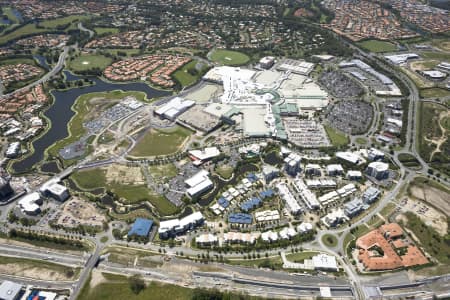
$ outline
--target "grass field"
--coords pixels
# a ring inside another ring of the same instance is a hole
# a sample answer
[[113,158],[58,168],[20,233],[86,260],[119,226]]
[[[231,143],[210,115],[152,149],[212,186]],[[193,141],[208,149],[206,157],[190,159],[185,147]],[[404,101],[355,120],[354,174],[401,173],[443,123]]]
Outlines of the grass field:
[[74,172],[71,177],[77,184],[82,189],[90,190],[103,187],[113,192],[120,198],[124,199],[126,203],[130,204],[143,202],[144,201],[150,201],[162,215],[171,215],[177,212],[177,208],[169,201],[162,196],[153,192],[143,185],[133,185],[112,183],[108,183],[106,179],[106,170],[98,168],[96,169],[92,169]]
[[35,60],[31,58],[26,57],[23,57],[19,58],[15,58],[1,59],[0,61],[0,65],[11,65],[23,63],[24,64],[28,64],[36,66],[37,65]]
[[356,143],[360,144],[361,145],[366,145],[368,142],[368,140],[364,138],[360,137],[356,138]]
[[20,23],[19,20],[13,12],[11,7],[3,7],[3,12],[7,17],[13,24],[17,24]]
[[86,117],[93,107],[94,106],[90,104],[90,100],[94,98],[102,98],[106,101],[116,99],[121,99],[127,96],[133,96],[142,101],[147,101],[146,94],[142,92],[134,92],[113,91],[109,92],[104,92],[85,94],[81,96],[76,100],[72,110],[75,111],[75,114],[67,125],[69,130],[69,136],[57,142],[51,146],[47,149],[47,153],[52,156],[57,157],[59,156],[59,150],[81,138],[86,132],[85,128],[83,126],[83,122],[85,122]]
[[200,66],[198,70],[196,67],[199,63],[197,60],[193,60],[182,67],[173,74],[173,78],[180,83],[182,87],[190,86],[191,85],[197,82],[204,73],[204,72],[207,68],[208,67],[204,64],[200,63]]
[[59,27],[64,27],[65,25],[72,24],[62,30],[66,31],[77,28],[77,22],[80,21],[90,19],[90,16],[73,15],[73,16],[64,17],[50,20],[46,20],[39,23],[39,27],[36,26],[36,24],[27,24],[23,26],[19,27],[13,31],[5,34],[0,35],[0,44],[7,43],[12,40],[18,39],[24,36],[43,33],[52,32],[59,30]]
[[170,164],[161,165],[149,166],[149,170],[152,176],[155,180],[156,181],[160,183],[164,183],[168,181],[171,178],[176,176],[177,174],[177,169],[174,164],[170,163]]
[[428,88],[426,89],[421,89],[420,92],[420,96],[423,98],[438,98],[450,96],[450,91],[442,88]]
[[402,153],[398,155],[398,158],[399,160],[404,166],[412,168],[416,167],[420,167],[420,164],[416,157],[408,153]]
[[103,49],[98,52],[103,53],[109,53],[113,55],[117,55],[120,53],[122,53],[126,55],[127,56],[137,55],[142,52],[139,50],[141,49]]
[[322,237],[322,241],[326,246],[331,247],[335,247],[337,245],[338,241],[336,237],[337,236],[335,236],[331,234],[326,234]]
[[94,54],[83,54],[76,57],[72,60],[69,61],[68,68],[75,72],[85,71],[94,69],[98,69],[103,70],[112,63],[112,59],[108,57],[102,55]]
[[107,276],[108,281],[99,284],[92,288],[91,288],[89,282],[84,286],[77,300],[117,299],[138,300],[158,300],[162,299],[185,300],[191,300],[194,290],[174,285],[162,284],[154,282],[149,283],[146,288],[137,295],[132,292],[129,286],[127,277],[115,275],[116,276]]
[[[22,272],[33,269],[45,273],[52,273],[54,272],[59,274],[67,279],[74,279],[78,276],[80,269],[62,265],[46,261],[32,259],[18,258],[14,257],[0,256],[0,265],[8,265],[10,266],[14,265],[14,268],[9,268],[11,272],[10,275],[19,275],[14,272]],[[36,278],[40,278],[39,276],[33,277]],[[40,273],[34,272],[38,275]]]
[[432,45],[433,45],[439,48],[444,51],[449,51],[450,53],[450,41],[447,39],[436,39],[432,40]]
[[217,49],[219,50],[214,50],[210,55],[209,59],[214,62],[224,65],[235,66],[243,65],[249,62],[250,58],[245,54],[240,52],[227,50],[223,50]]
[[99,35],[106,34],[114,34],[119,32],[119,29],[114,27],[95,27],[94,29],[95,33]]
[[377,40],[366,40],[368,41],[359,42],[358,45],[359,45],[365,49],[375,53],[386,52],[392,52],[397,50],[397,46],[394,44],[390,42]]
[[319,254],[319,252],[307,251],[303,251],[305,252],[290,253],[286,253],[286,258],[290,261],[294,262],[303,263],[305,259],[309,259],[313,257],[315,255]]
[[347,145],[349,143],[349,139],[345,134],[340,132],[329,126],[324,126],[325,129],[330,140],[333,145],[333,146],[338,147]]
[[418,216],[411,212],[406,212],[407,222],[406,227],[409,228],[420,241],[422,247],[430,254],[434,257],[440,262],[447,265],[450,263],[450,236],[441,237],[431,226],[427,226]]
[[165,155],[177,152],[180,148],[186,139],[193,133],[189,130],[179,126],[175,126],[174,128],[168,129],[153,129],[148,131],[131,151],[130,155],[138,157],[151,156]]
[[441,60],[446,61],[450,60],[450,53],[445,52],[431,51],[424,51],[420,53],[423,58]]
[[227,179],[231,178],[232,175],[234,170],[233,168],[227,165],[223,165],[214,170],[218,175],[225,179]]

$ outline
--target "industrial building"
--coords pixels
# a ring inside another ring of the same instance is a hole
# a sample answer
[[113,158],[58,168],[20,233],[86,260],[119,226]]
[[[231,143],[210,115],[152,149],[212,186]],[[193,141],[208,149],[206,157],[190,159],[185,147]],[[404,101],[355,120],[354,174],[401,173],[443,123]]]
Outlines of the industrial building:
[[153,225],[153,221],[149,219],[139,218],[137,218],[133,224],[131,228],[128,233],[128,237],[135,236],[144,237],[148,237],[149,234]]
[[22,211],[24,213],[28,215],[36,215],[40,213],[40,205],[42,205],[42,200],[40,195],[37,191],[32,193],[28,194],[23,197],[18,201],[18,205]]
[[0,201],[4,201],[5,200],[14,193],[14,191],[10,185],[9,181],[7,179],[0,176]]
[[0,300],[18,300],[21,296],[23,287],[20,284],[6,280],[0,284]]
[[189,196],[193,198],[198,196],[206,191],[210,189],[214,186],[213,182],[209,179],[209,172],[205,170],[201,170],[192,177],[186,180],[185,179],[185,184],[189,187],[187,190],[188,197]]
[[187,110],[191,107],[195,105],[195,101],[190,100],[186,100],[180,97],[175,97],[156,110],[155,113],[156,114],[163,118],[169,119],[169,120],[173,121],[181,114]]
[[19,142],[12,142],[8,147],[5,153],[5,157],[10,158],[15,158],[19,156],[21,151],[21,146]]
[[199,226],[202,225],[204,221],[204,217],[201,212],[195,212],[181,219],[174,219],[163,221],[161,221],[158,231],[160,238],[165,239],[170,238],[168,237],[173,237],[179,234],[182,234]]

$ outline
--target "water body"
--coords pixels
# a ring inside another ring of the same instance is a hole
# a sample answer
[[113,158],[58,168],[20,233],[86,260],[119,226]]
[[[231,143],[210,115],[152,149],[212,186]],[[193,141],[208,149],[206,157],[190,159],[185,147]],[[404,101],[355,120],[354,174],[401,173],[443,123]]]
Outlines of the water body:
[[9,19],[5,18],[0,18],[0,24],[5,25],[10,25],[12,23]]
[[50,68],[47,62],[45,57],[41,55],[34,55],[33,57],[38,61],[39,65],[47,70],[51,69]]
[[[84,94],[96,92],[104,92],[116,90],[131,91],[138,91],[146,93],[148,99],[158,97],[168,96],[171,92],[156,90],[144,83],[109,83],[95,77],[89,77],[95,84],[91,86],[73,88],[69,90],[60,91],[58,90],[51,92],[55,100],[53,104],[46,110],[44,114],[51,122],[52,126],[43,136],[33,142],[34,153],[22,160],[14,163],[12,166],[17,173],[23,173],[31,170],[33,166],[40,162],[44,159],[44,151],[50,146],[56,142],[65,138],[68,136],[67,124],[75,113],[71,109],[77,98]],[[79,77],[79,79],[84,79],[84,77]]]
[[67,70],[64,70],[63,73],[66,79],[66,81],[75,81],[85,78],[83,77],[78,76]]

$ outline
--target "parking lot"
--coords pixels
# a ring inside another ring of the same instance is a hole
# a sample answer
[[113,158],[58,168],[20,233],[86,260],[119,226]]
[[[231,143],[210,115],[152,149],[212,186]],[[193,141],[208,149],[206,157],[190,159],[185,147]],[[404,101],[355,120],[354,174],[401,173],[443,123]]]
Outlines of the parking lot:
[[323,126],[317,122],[313,120],[302,120],[295,118],[284,118],[283,120],[287,133],[289,141],[295,145],[307,148],[327,147],[330,146],[330,142]]
[[331,71],[322,73],[321,78],[320,76],[319,83],[321,84],[336,97],[341,98],[350,98],[357,97],[363,94],[364,90],[354,79],[350,78],[350,76],[343,73],[339,71]]
[[327,118],[331,126],[338,129],[343,132],[354,135],[357,134],[361,134],[367,131],[372,121],[373,115],[373,109],[371,104],[367,102],[363,101],[355,100],[350,100],[348,101],[341,101],[331,106],[328,111]]

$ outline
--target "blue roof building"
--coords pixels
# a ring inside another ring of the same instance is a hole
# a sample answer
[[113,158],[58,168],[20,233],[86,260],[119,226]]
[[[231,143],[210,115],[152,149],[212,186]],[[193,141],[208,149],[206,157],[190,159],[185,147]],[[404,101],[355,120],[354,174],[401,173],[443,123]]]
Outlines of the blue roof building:
[[137,218],[134,223],[132,227],[128,233],[128,236],[136,235],[145,237],[148,236],[151,229],[153,225],[153,221],[149,219],[139,218]]
[[253,173],[249,173],[247,176],[247,179],[252,183],[257,182],[255,181],[259,181],[258,180],[257,176]]
[[225,197],[220,197],[217,202],[218,204],[224,208],[227,208],[229,205],[229,201],[224,198]]
[[228,222],[231,224],[251,224],[253,219],[252,215],[243,213],[233,213],[228,216]]
[[268,190],[260,192],[260,197],[263,199],[271,197],[274,195],[274,191],[272,189],[268,189]]
[[240,205],[240,207],[243,211],[247,212],[259,206],[262,202],[262,201],[260,198],[254,197],[244,202]]

